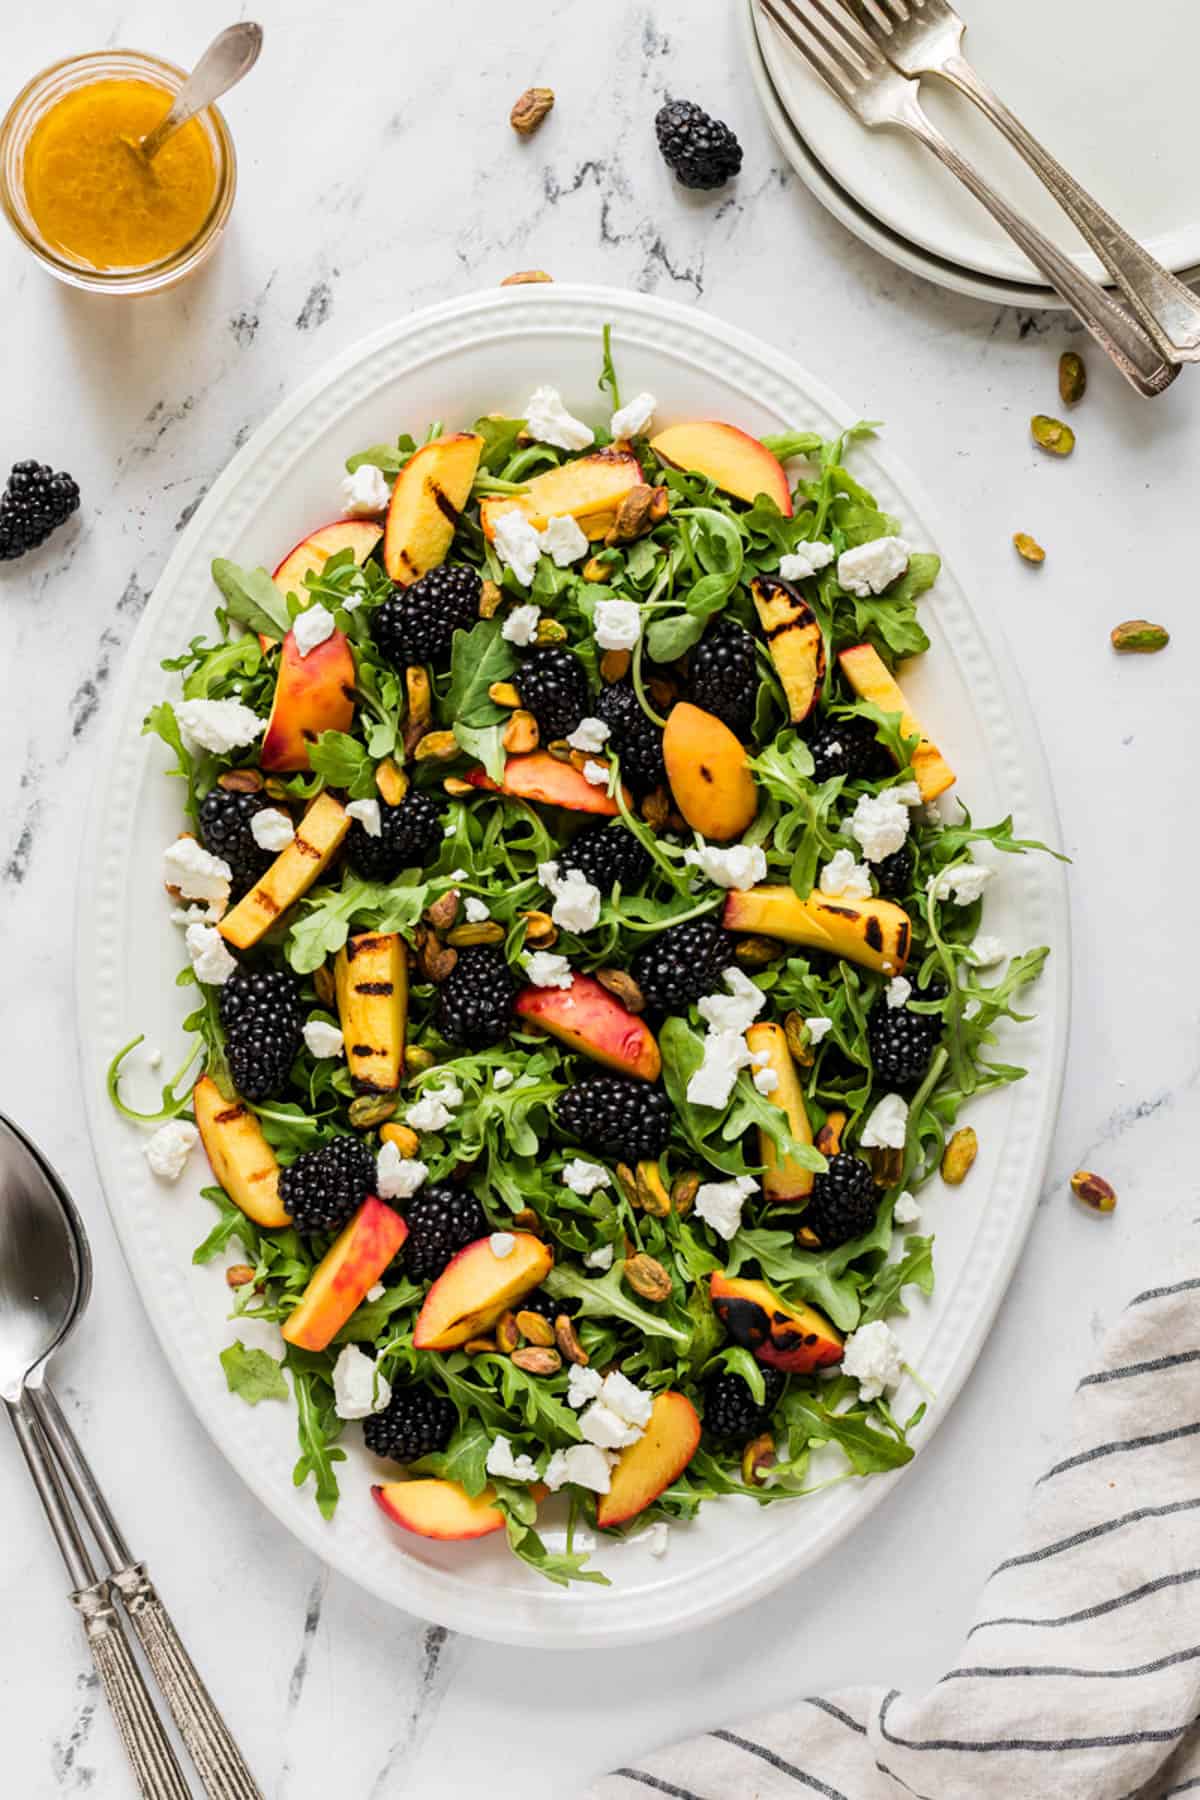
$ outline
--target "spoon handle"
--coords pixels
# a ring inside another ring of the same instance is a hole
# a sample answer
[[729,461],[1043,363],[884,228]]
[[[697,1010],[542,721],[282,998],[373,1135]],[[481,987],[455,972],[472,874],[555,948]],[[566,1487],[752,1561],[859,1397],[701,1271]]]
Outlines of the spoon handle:
[[243,21],[221,32],[206,49],[177,94],[169,112],[140,142],[139,149],[146,162],[151,160],[165,141],[189,119],[219,98],[247,74],[258,58],[263,42],[262,27],[255,23]]
[[263,1800],[260,1792],[231,1734],[186,1649],[144,1566],[134,1559],[82,1449],[48,1382],[36,1390],[28,1390],[28,1400],[110,1569],[110,1584],[120,1595],[165,1700],[185,1742],[209,1800]]
[[190,1800],[190,1791],[123,1632],[106,1580],[97,1578],[44,1437],[33,1415],[10,1403],[7,1408],[12,1425],[72,1581],[71,1601],[80,1615],[91,1652],[143,1800]]

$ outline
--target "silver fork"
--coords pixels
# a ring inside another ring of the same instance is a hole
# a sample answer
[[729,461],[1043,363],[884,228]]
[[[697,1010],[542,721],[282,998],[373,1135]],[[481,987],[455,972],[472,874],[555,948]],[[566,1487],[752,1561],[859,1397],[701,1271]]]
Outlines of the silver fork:
[[939,75],[974,102],[1015,148],[1062,207],[1172,360],[1200,361],[1200,300],[1131,237],[1052,155],[1041,145],[984,81],[961,51],[966,23],[946,0],[844,0],[873,38],[885,57],[905,76]]
[[906,132],[927,146],[998,221],[1073,310],[1132,386],[1147,396],[1161,393],[1179,374],[1179,366],[1139,321],[1085,274],[1028,220],[1016,211],[930,122],[920,105],[918,82],[892,69],[858,21],[836,0],[758,0],[761,7],[806,62],[844,104],[868,129],[895,128]]

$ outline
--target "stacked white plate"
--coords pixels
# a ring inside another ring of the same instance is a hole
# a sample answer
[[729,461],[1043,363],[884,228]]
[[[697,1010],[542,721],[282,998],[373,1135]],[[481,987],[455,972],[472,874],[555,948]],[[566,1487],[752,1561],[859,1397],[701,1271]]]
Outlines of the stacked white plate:
[[[1200,199],[1189,176],[1194,154],[1194,72],[1200,52],[1200,8],[1184,0],[1085,0],[964,0],[968,55],[984,78],[1069,170],[1166,266],[1188,279],[1200,273]],[[926,149],[898,131],[866,132],[791,47],[753,0],[743,2],[750,67],[782,153],[812,192],[856,235],[904,268],[971,296],[1032,309],[1062,304],[1013,242]],[[1092,275],[1102,277],[1102,268],[1042,186],[977,110],[940,80],[923,83],[923,101],[930,116],[984,174]]]

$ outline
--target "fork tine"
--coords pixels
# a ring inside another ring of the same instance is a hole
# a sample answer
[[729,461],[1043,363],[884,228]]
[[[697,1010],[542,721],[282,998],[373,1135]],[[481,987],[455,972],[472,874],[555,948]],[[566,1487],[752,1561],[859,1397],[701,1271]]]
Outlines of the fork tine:
[[850,11],[837,0],[808,0],[809,7],[826,21],[828,29],[813,20],[812,29],[834,50],[831,33],[840,38],[851,53],[857,56],[863,66],[863,74],[873,74],[885,68],[884,60],[872,37]]
[[873,23],[876,30],[890,36],[893,31],[892,19],[888,15],[881,0],[845,0],[848,7],[856,4],[859,11],[867,15],[868,22],[867,29],[871,31]]
[[808,23],[794,0],[780,0],[793,17],[807,28],[803,37],[796,28],[777,8],[770,0],[758,0],[763,10],[817,75],[847,104],[853,104],[854,82],[848,78],[839,64],[827,51],[823,42],[808,35]]

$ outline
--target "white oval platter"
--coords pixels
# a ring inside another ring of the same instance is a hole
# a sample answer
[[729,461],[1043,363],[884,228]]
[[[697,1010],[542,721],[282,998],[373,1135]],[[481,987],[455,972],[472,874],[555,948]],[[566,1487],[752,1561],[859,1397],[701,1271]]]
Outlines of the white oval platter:
[[[368,1493],[381,1470],[349,1427],[337,1517],[328,1525],[290,1478],[296,1452],[291,1405],[248,1406],[227,1392],[217,1352],[237,1334],[227,1319],[228,1293],[219,1268],[193,1268],[190,1253],[212,1224],[199,1152],[176,1190],[164,1191],[145,1166],[139,1132],[108,1108],[102,1074],[114,1049],[142,1031],[173,1067],[188,998],[174,983],[182,949],[160,883],[160,852],[179,830],[180,813],[161,744],[139,735],[144,714],[171,686],[158,665],[211,623],[213,556],[269,565],[309,529],[336,514],[342,459],[354,450],[441,417],[453,429],[488,411],[520,412],[533,386],[554,381],[573,410],[604,418],[597,386],[602,326],[610,322],[623,389],[656,393],[661,421],[696,415],[728,419],[757,434],[793,425],[832,435],[853,416],[817,381],[765,345],[688,308],[597,287],[540,286],[473,295],[400,320],[345,352],[280,407],[233,460],[191,520],[155,591],[123,668],[107,753],[100,764],[78,897],[79,1027],[89,1118],[110,1212],[164,1354],[218,1448],[281,1523],[328,1563],[385,1601],[454,1629],[495,1641],[555,1648],[615,1646],[691,1629],[747,1603],[814,1562],[887,1496],[896,1478],[844,1483],[816,1498],[764,1508],[737,1499],[706,1506],[694,1524],[672,1528],[668,1555],[658,1561],[637,1541],[602,1546],[597,1557],[612,1587],[553,1588],[509,1556],[502,1542],[442,1546],[402,1534],[381,1518]],[[1035,992],[1038,1018],[1002,1047],[1029,1070],[1028,1080],[982,1101],[975,1113],[983,1148],[970,1182],[950,1204],[930,1190],[924,1219],[937,1234],[938,1287],[899,1324],[905,1356],[938,1397],[915,1440],[926,1443],[970,1372],[1004,1293],[1035,1208],[1056,1110],[1068,1027],[1068,917],[1061,869],[1046,857],[1008,858],[989,892],[987,927],[1011,945],[1051,944],[1055,956]],[[855,467],[918,545],[939,548],[947,564],[924,612],[934,648],[906,678],[919,710],[960,771],[960,790],[980,820],[1014,814],[1022,834],[1055,840],[1053,793],[1020,681],[972,606],[983,602],[947,521],[937,518],[912,480],[870,445],[855,452]]]

